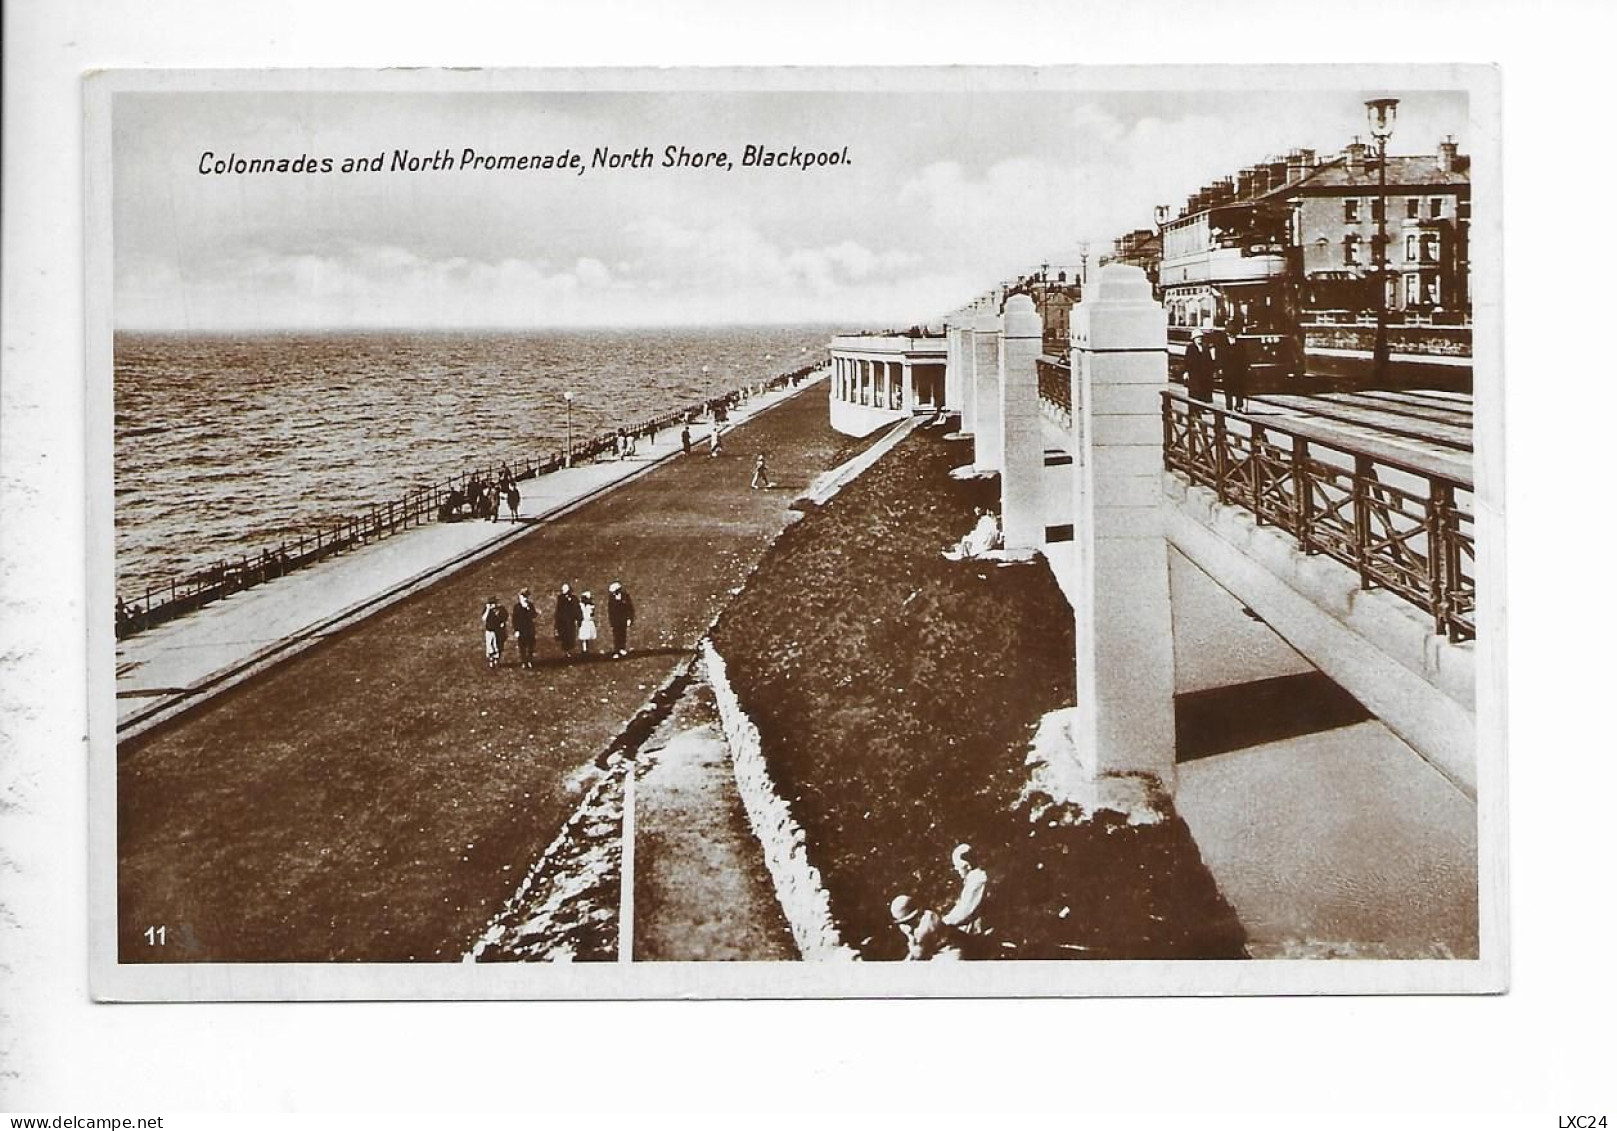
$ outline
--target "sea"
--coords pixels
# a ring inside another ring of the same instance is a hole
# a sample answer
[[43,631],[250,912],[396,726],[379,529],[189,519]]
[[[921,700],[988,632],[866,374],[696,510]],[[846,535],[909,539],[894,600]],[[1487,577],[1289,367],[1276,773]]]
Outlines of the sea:
[[236,555],[254,553],[406,492],[471,470],[548,455],[566,447],[568,392],[575,440],[693,405],[723,392],[822,360],[833,328],[824,326],[588,329],[520,332],[346,332],[233,335],[118,332],[114,345],[114,489],[118,594],[142,602],[146,589]]

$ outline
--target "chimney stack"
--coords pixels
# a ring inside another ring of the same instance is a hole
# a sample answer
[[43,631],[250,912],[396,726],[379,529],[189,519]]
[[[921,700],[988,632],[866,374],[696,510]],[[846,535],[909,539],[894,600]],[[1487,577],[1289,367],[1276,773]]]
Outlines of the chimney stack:
[[1438,162],[1440,170],[1446,173],[1454,172],[1458,162],[1458,146],[1451,134],[1438,145]]
[[1366,165],[1366,155],[1367,149],[1358,136],[1355,136],[1350,144],[1346,146],[1343,153],[1347,170],[1355,173],[1363,171]]

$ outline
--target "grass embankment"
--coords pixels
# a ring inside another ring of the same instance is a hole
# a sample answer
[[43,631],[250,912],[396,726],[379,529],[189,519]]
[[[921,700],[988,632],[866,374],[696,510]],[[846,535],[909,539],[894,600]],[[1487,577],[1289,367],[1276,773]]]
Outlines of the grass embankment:
[[1011,566],[944,560],[940,551],[971,528],[973,506],[995,504],[995,482],[950,480],[948,470],[969,458],[969,448],[922,430],[781,537],[714,632],[738,693],[760,730],[775,782],[803,826],[846,940],[870,959],[899,959],[903,946],[886,907],[900,891],[945,910],[959,887],[948,858],[955,843],[971,842],[992,881],[989,910],[996,956],[1014,959],[1241,957],[1244,937],[1180,818],[1134,827],[1106,811],[1074,824],[1075,810],[1036,796],[1023,801],[1028,744],[1041,715],[1075,701],[1073,612],[1043,562]]

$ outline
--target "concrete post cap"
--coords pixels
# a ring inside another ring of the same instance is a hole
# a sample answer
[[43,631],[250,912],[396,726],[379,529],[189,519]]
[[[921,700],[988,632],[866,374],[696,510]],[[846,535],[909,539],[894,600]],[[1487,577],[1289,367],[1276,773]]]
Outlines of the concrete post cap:
[[1024,294],[1019,294],[1011,297],[1006,304],[1003,323],[1005,336],[1016,338],[1043,338],[1043,325],[1031,296]]
[[1089,300],[1097,304],[1110,305],[1149,303],[1154,302],[1149,279],[1141,268],[1130,264],[1112,263],[1100,269]]

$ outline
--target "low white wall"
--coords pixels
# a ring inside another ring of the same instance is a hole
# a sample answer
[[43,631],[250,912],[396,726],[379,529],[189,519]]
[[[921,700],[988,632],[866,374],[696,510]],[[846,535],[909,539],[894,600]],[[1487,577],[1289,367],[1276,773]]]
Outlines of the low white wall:
[[761,751],[761,737],[729,683],[725,662],[707,639],[701,645],[706,678],[714,693],[732,760],[736,783],[754,835],[759,840],[780,906],[804,960],[858,960],[858,954],[843,942],[830,912],[829,901],[818,870],[808,861],[805,834],[774,787]]
[[904,410],[879,409],[842,401],[833,396],[830,401],[830,424],[833,429],[843,434],[858,437],[866,436],[882,427],[911,414]]
[[912,416],[895,428],[890,434],[875,442],[865,451],[842,464],[816,477],[800,498],[817,505],[824,505],[844,487],[863,473],[917,428],[923,417]]

